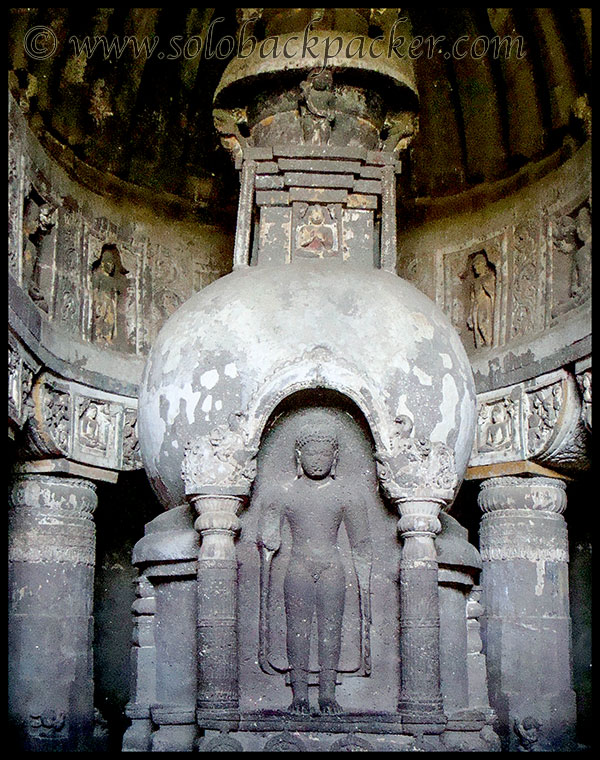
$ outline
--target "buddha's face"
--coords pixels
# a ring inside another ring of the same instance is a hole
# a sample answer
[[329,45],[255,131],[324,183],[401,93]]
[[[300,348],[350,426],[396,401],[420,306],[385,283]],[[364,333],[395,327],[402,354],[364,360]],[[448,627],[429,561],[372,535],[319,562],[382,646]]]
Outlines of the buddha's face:
[[504,421],[504,411],[502,407],[497,405],[493,407],[491,417],[493,423],[499,423]]
[[311,479],[318,480],[326,478],[331,472],[336,456],[336,448],[330,441],[307,441],[298,449],[301,465],[304,472]]

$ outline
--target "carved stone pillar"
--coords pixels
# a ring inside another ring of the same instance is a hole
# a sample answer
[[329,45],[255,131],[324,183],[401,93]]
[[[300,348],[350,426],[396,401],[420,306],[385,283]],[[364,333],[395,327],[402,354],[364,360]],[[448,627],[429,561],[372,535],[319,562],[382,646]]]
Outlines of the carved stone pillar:
[[398,709],[406,723],[421,723],[443,718],[442,699],[440,684],[440,657],[439,646],[440,624],[438,586],[438,566],[434,538],[442,529],[438,518],[441,502],[425,499],[420,500],[402,501],[397,504],[401,516],[398,525],[404,543],[400,565],[400,624],[401,688]]
[[9,702],[10,718],[18,738],[19,749],[30,751],[82,751],[91,749],[94,716],[93,693],[93,621],[92,614],[95,553],[95,528],[92,516],[97,503],[95,486],[91,481],[79,478],[40,474],[22,474],[15,477],[10,493],[9,516],[9,648],[11,659],[9,667]]
[[245,436],[240,429],[242,414],[232,414],[227,425],[216,428],[207,436],[200,437],[186,447],[182,468],[186,496],[198,514],[194,526],[201,538],[197,566],[197,638],[198,664],[197,713],[198,724],[202,727],[202,717],[218,714],[236,718],[239,702],[237,627],[238,593],[237,561],[234,538],[241,524],[236,514],[246,500],[256,473],[256,450],[248,448]]
[[491,703],[498,715],[503,745],[507,750],[534,744],[541,750],[567,750],[571,746],[575,721],[575,696],[571,686],[570,626],[568,584],[568,548],[566,524],[562,514],[566,506],[566,484],[559,479],[543,477],[498,477],[481,483],[479,504],[484,513],[480,531],[480,549],[483,562],[482,581],[485,608],[484,627]]
[[156,700],[156,652],[154,632],[156,601],[153,585],[145,575],[141,574],[137,580],[136,599],[132,606],[134,626],[132,638],[130,700],[125,709],[125,714],[133,721],[123,736],[123,751],[149,751],[151,747],[152,725],[150,711],[150,707]]
[[195,525],[202,539],[198,559],[198,610],[197,614],[198,674],[197,706],[199,711],[237,711],[239,702],[237,635],[237,563],[234,537],[241,524],[236,514],[242,503],[242,498],[231,496],[200,496],[193,500],[198,516]]
[[400,566],[400,633],[401,683],[398,710],[402,715],[403,723],[417,725],[445,724],[440,681],[440,621],[438,587],[438,562],[434,538],[442,530],[438,517],[441,507],[451,502],[457,482],[453,453],[442,443],[430,443],[406,437],[406,422],[400,418],[398,435],[392,441],[389,452],[376,454],[378,474],[383,489],[402,515],[397,525],[404,542]]

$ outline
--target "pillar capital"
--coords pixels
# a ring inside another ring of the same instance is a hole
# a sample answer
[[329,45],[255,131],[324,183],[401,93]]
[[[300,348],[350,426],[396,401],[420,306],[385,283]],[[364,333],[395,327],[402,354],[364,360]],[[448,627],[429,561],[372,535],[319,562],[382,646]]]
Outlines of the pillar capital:
[[490,513],[502,510],[530,510],[542,513],[562,514],[566,508],[567,501],[566,492],[566,483],[562,479],[547,477],[506,476],[491,478],[481,482],[478,503],[484,513]]
[[446,445],[440,442],[431,442],[414,438],[401,438],[397,437],[392,440],[389,450],[376,452],[377,473],[382,489],[399,510],[402,503],[437,503],[442,507],[449,505],[453,498],[458,482],[453,451]]
[[95,563],[95,533],[93,513],[97,505],[96,485],[87,479],[44,474],[25,473],[15,475],[10,491],[9,532],[9,559],[13,561],[34,562],[65,562],[71,564],[83,564],[93,567]]
[[249,494],[252,483],[256,475],[256,461],[257,449],[248,446],[245,436],[240,428],[241,415],[232,414],[227,425],[216,426],[208,435],[202,435],[189,442],[185,449],[181,472],[185,487],[186,496],[192,500],[196,497],[204,495],[213,497],[220,495],[246,498]]

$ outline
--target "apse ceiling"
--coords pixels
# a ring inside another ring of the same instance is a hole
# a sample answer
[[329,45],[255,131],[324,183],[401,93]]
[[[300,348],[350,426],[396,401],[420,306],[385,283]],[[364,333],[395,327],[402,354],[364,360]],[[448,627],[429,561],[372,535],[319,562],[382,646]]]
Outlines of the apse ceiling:
[[[212,96],[229,59],[217,53],[210,57],[190,43],[184,55],[183,46],[194,34],[204,41],[212,23],[213,43],[237,32],[236,9],[144,8],[89,9],[81,7],[10,10],[9,49],[10,87],[35,134],[54,156],[85,183],[87,167],[111,181],[127,183],[214,213],[235,206],[238,189],[237,174],[212,125]],[[432,56],[422,55],[413,60],[420,100],[419,131],[413,142],[407,166],[406,196],[410,199],[440,199],[518,173],[526,164],[539,163],[551,155],[563,161],[588,137],[591,66],[591,10],[563,7],[535,9],[426,8],[406,8],[415,35],[442,37]],[[174,40],[172,56],[137,54],[131,44],[122,51],[77,55],[76,45],[101,36],[122,41],[126,38]],[[483,55],[453,55],[451,44],[461,37],[469,41],[497,36],[522,37],[522,57]],[[33,28],[48,28],[54,51],[47,56],[48,38],[34,38]],[[23,43],[38,44],[38,55],[30,49]]]

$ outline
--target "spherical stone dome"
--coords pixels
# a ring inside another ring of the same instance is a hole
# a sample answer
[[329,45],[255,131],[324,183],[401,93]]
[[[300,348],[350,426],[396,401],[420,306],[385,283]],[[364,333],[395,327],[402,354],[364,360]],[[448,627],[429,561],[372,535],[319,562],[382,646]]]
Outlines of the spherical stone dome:
[[148,357],[139,398],[139,439],[145,469],[157,494],[167,509],[185,502],[181,468],[185,445],[242,413],[242,429],[251,446],[258,446],[265,423],[279,403],[293,392],[308,388],[329,388],[344,394],[357,404],[369,423],[377,448],[389,448],[396,417],[406,415],[413,421],[413,436],[447,444],[454,452],[460,484],[471,453],[476,411],[475,392],[470,362],[456,332],[442,311],[411,284],[383,270],[367,270],[338,262],[304,261],[288,265],[244,268],[219,279],[189,299],[163,326]]

